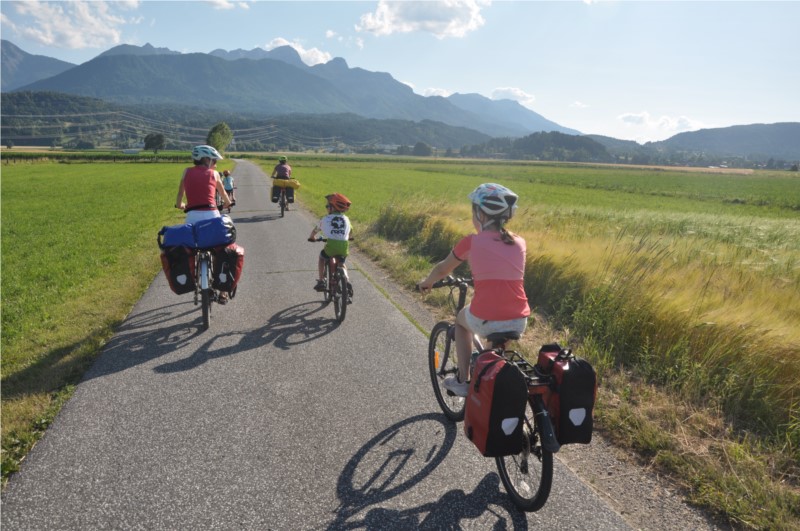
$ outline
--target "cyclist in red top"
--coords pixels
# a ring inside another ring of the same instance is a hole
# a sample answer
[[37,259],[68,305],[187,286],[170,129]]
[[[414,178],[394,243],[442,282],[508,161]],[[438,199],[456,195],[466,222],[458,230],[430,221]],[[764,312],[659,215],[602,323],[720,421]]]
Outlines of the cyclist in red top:
[[458,396],[466,396],[471,349],[471,339],[473,332],[484,338],[492,333],[513,331],[523,334],[530,311],[523,284],[526,254],[526,244],[524,239],[507,231],[504,226],[512,217],[517,207],[518,196],[506,187],[492,183],[479,185],[469,196],[473,207],[473,225],[478,233],[466,236],[458,242],[449,255],[435,266],[426,279],[417,285],[423,293],[430,291],[433,284],[449,274],[464,261],[468,259],[474,282],[474,293],[471,303],[460,311],[456,319],[456,346],[458,361],[458,377],[445,378],[444,386]]
[[[216,193],[223,199],[223,208],[230,208],[231,204],[219,174],[214,168],[216,161],[224,158],[213,146],[199,145],[192,150],[193,167],[186,168],[180,182],[175,206],[187,212],[186,223],[195,223],[201,220],[220,217],[220,213],[217,207]],[[186,202],[182,201],[185,193]]]

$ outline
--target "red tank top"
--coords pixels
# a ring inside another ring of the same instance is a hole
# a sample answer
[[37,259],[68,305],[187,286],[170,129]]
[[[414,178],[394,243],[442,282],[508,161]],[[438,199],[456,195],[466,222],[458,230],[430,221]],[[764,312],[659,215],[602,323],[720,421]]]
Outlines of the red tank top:
[[205,206],[207,210],[212,210],[216,208],[216,200],[215,196],[216,184],[215,171],[204,166],[195,166],[187,169],[184,179],[184,187],[187,199],[188,208],[202,210],[205,208],[196,208]]

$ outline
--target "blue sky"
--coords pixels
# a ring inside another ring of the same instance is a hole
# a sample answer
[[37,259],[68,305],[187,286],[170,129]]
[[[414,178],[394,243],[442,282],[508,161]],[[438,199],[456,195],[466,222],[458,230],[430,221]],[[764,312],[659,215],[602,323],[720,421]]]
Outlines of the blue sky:
[[300,1],[74,1],[56,2],[0,1],[2,36],[27,52],[81,64],[117,44],[150,44],[186,53],[274,47],[290,43],[310,65],[342,56],[350,66],[388,73],[421,94],[478,93],[491,98],[511,98],[565,127],[641,142],[664,139],[683,131],[743,124],[800,121],[800,2],[715,2],[554,1],[550,2],[467,0],[386,2]]

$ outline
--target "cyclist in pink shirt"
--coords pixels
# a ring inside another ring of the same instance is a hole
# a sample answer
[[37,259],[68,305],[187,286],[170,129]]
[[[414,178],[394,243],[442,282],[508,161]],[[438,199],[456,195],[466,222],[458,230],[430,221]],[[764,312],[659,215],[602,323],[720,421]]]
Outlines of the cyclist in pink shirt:
[[471,350],[471,339],[473,332],[484,338],[492,333],[513,331],[523,334],[530,311],[523,284],[526,253],[526,243],[524,239],[506,230],[505,225],[512,217],[517,207],[518,195],[500,184],[488,183],[479,186],[469,195],[473,208],[473,225],[478,234],[470,234],[459,241],[448,256],[434,267],[426,279],[417,285],[423,293],[430,291],[433,284],[448,275],[466,259],[469,263],[474,282],[474,293],[471,303],[458,314],[456,321],[456,344],[459,372],[458,376],[445,379],[444,386],[458,396],[466,396],[468,387],[467,381]]
[[193,148],[192,155],[194,166],[185,169],[180,182],[176,200],[175,207],[187,212],[186,223],[191,223],[220,216],[216,199],[216,193],[221,197],[225,208],[230,208],[231,204],[219,174],[215,169],[216,160],[220,160],[224,158],[214,147],[206,145],[200,145]]

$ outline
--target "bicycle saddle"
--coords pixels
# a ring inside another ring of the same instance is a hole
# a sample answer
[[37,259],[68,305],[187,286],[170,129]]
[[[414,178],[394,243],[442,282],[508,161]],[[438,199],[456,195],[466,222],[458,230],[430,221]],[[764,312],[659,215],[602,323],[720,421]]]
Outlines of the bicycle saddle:
[[491,344],[495,345],[509,341],[513,340],[517,340],[520,338],[520,334],[515,331],[507,331],[505,332],[500,332],[489,334],[487,337],[487,341]]

